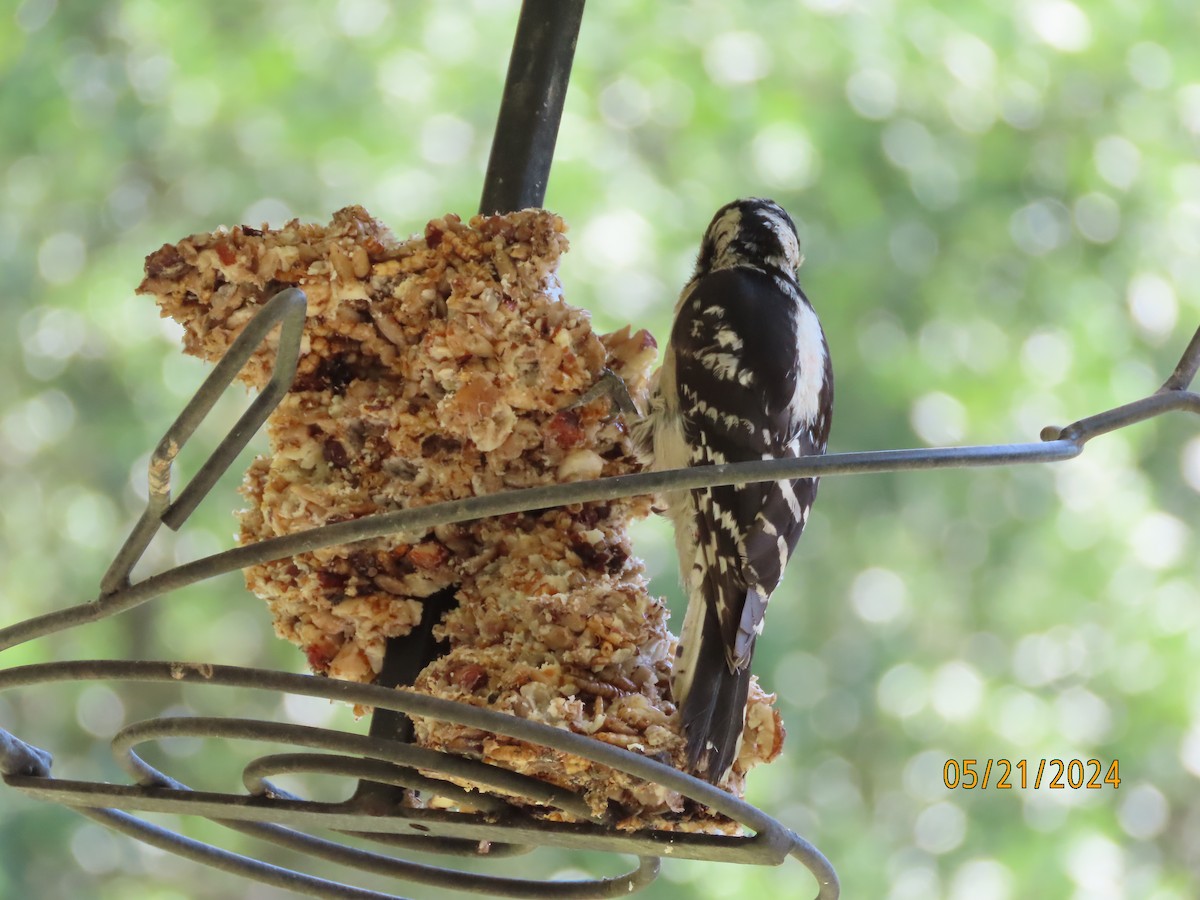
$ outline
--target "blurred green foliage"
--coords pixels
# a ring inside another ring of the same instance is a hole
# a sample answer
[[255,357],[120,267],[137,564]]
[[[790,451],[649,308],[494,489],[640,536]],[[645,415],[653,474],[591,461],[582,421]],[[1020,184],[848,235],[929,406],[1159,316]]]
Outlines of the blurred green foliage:
[[[631,321],[665,338],[674,299],[711,212],[733,196],[772,195],[794,213],[808,257],[802,279],[827,328],[838,376],[832,451],[1036,439],[1038,431],[1154,391],[1200,319],[1200,75],[1194,2],[829,0],[594,1],[586,12],[547,204],[570,221],[574,248],[561,269],[567,295],[607,329]],[[760,647],[755,669],[780,700],[790,734],[783,760],[754,774],[750,798],[817,843],[840,870],[847,898],[1183,898],[1196,896],[1200,863],[1200,588],[1196,544],[1200,451],[1195,422],[1177,416],[1098,439],[1079,460],[1054,466],[828,479]],[[370,1],[175,4],[161,0],[0,3],[0,573],[4,624],[87,599],[142,503],[145,454],[204,375],[148,301],[133,296],[144,255],[164,242],[223,223],[326,219],[339,206],[359,202],[404,234],[448,210],[470,215],[477,200],[518,5],[515,0],[433,3]],[[273,898],[284,894],[207,872],[7,790],[0,802],[0,897]],[[300,655],[272,638],[267,615],[230,575],[106,622],[4,653],[3,664],[77,657],[176,657],[302,669]],[[349,723],[346,710],[277,698],[93,687],[0,695],[0,725],[56,753],[57,775],[121,779],[103,741],[125,722],[169,708]],[[964,758],[1120,760],[1119,790],[946,790],[942,764]],[[808,896],[812,884],[796,863],[762,871],[669,860],[648,897]],[[152,547],[148,569],[229,546],[239,464],[187,528]],[[230,749],[182,741],[152,757],[213,788],[231,789]],[[637,531],[657,588],[680,609],[673,560],[661,521]],[[613,865],[546,851],[541,872]],[[202,437],[212,441],[246,400],[233,396]]]

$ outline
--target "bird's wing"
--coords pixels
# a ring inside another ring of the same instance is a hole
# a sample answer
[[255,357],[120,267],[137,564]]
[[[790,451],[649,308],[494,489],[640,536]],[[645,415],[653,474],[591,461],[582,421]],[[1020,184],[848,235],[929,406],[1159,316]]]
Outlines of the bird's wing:
[[[824,451],[823,436],[795,421],[795,399],[804,374],[795,367],[798,315],[790,328],[765,328],[762,323],[779,321],[780,285],[774,277],[748,268],[715,272],[699,280],[681,305],[672,336],[684,434],[692,450],[692,465],[800,456]],[[692,492],[696,518],[701,593],[719,619],[730,671],[747,666],[756,636],[761,632],[767,599],[783,577],[784,566],[800,535],[816,490],[814,479],[802,479],[697,489]],[[828,353],[815,363],[828,367]]]

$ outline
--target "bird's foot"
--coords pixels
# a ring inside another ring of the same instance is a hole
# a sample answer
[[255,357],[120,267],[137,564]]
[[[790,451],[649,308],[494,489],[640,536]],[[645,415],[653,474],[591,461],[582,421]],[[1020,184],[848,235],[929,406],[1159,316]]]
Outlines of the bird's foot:
[[640,417],[640,414],[623,380],[611,369],[606,367],[597,381],[575,400],[566,406],[568,410],[580,408],[602,397],[606,398],[621,412],[629,416]]

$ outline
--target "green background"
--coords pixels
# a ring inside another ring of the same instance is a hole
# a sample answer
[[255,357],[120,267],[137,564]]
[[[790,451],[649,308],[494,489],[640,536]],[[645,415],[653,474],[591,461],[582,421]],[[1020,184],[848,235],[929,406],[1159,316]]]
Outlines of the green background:
[[[1200,318],[1200,71],[1193,0],[917,3],[909,0],[593,1],[586,12],[546,205],[569,220],[573,247],[560,270],[568,300],[591,310],[602,331],[630,322],[663,337],[702,230],[716,207],[737,196],[772,195],[794,214],[807,256],[801,279],[825,323],[838,377],[831,451],[1036,440],[1039,431],[1151,393],[1171,370]],[[783,759],[753,775],[749,798],[819,845],[854,898],[1191,898],[1200,890],[1200,599],[1195,524],[1200,503],[1200,446],[1195,419],[1175,415],[1097,439],[1079,460],[1047,466],[829,478],[773,609],[754,666],[779,700],[790,733]],[[225,223],[318,219],[358,202],[405,235],[446,211],[475,211],[518,6],[514,0],[419,4],[378,0],[180,3],[0,1],[0,626],[88,599],[143,502],[145,455],[205,374],[147,299],[133,296],[144,256],[164,242]],[[62,810],[0,788],[0,897],[193,898],[286,896],[142,847]],[[4,652],[0,665],[86,657],[182,658],[303,670],[301,655],[272,637],[267,614],[232,574],[108,621]],[[122,724],[169,709],[364,726],[329,704],[226,691],[122,690],[99,685],[0,694],[0,725],[56,754],[56,775],[122,780],[106,741]],[[946,759],[1119,759],[1119,790],[946,790],[941,777]],[[814,885],[797,862],[763,870],[669,860],[647,897],[810,896]],[[144,572],[231,546],[239,464],[183,532],[154,544]],[[146,754],[195,787],[239,790],[237,761],[253,749],[176,740]],[[675,564],[663,522],[638,526],[637,547],[679,617]],[[617,870],[614,861],[546,851],[499,867],[519,874]],[[282,863],[296,860],[213,826],[183,823],[189,831]],[[232,395],[196,441],[217,438],[246,400]],[[363,884],[423,898],[437,891],[362,879]],[[318,796],[341,797],[345,785],[317,783]]]

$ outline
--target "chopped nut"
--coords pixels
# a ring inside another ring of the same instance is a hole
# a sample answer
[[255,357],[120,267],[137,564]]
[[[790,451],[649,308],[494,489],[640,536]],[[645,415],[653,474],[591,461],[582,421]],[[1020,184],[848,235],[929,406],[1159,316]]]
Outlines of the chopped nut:
[[604,465],[604,459],[592,449],[580,448],[569,453],[560,464],[557,473],[560,481],[570,481],[599,478],[602,473]]
[[446,547],[434,541],[429,541],[414,546],[408,555],[413,564],[422,569],[434,569],[443,565],[449,555]]
[[581,424],[581,417],[578,410],[570,409],[560,410],[551,420],[548,429],[551,438],[560,448],[569,449],[579,446],[585,439],[587,435]]

